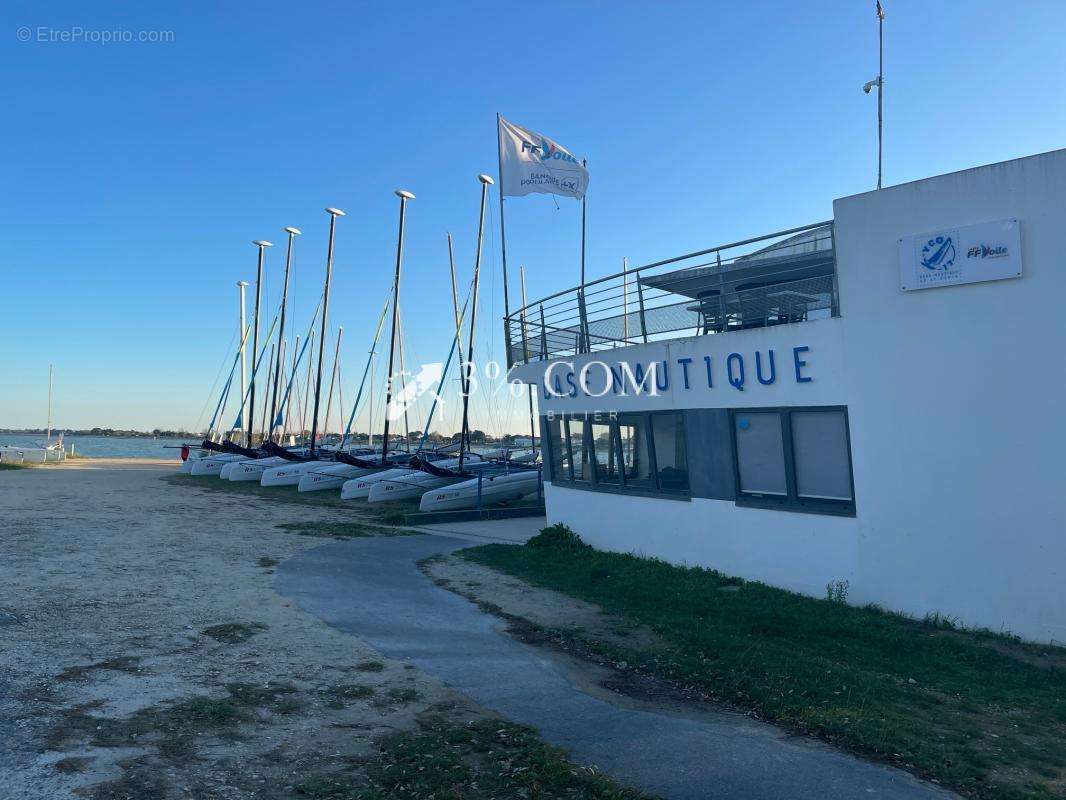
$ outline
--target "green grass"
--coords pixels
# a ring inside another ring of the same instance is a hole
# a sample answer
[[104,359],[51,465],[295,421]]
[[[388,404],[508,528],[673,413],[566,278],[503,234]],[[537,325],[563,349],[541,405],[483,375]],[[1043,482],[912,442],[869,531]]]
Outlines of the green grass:
[[350,777],[343,773],[309,778],[296,786],[297,792],[306,797],[326,800],[501,800],[505,798],[525,798],[533,800],[639,800],[646,795],[622,788],[591,770],[572,765],[561,751],[547,745],[531,729],[498,720],[482,720],[466,725],[458,725],[439,718],[421,720],[421,730],[392,737],[384,741],[380,752],[368,762],[366,776]]
[[0,461],[0,470],[16,470],[25,469],[28,467],[22,464],[18,464]]
[[617,663],[695,689],[716,700],[878,759],[889,761],[977,797],[1012,798],[1066,797],[1066,650],[1024,644],[1010,637],[955,629],[941,617],[926,623],[871,608],[850,607],[837,600],[817,600],[705,569],[676,567],[659,561],[596,551],[561,530],[554,530],[524,546],[486,545],[461,552],[467,559],[599,605],[607,613],[654,631],[662,644],[646,650],[598,641],[594,632],[568,630],[552,631],[559,639]]

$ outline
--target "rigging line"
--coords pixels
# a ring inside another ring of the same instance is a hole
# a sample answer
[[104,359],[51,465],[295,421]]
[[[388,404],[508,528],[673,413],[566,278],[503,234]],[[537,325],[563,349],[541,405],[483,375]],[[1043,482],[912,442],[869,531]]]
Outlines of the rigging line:
[[[298,376],[298,367],[302,360],[303,354],[312,338],[317,317],[321,308],[321,300],[311,320],[308,330],[308,334],[304,339],[303,346],[300,348],[300,336],[296,335],[293,350],[293,365],[284,394],[278,406],[277,415],[272,422],[272,430],[282,423],[287,429],[291,418],[290,394],[295,384],[297,397],[296,402],[297,410],[301,404],[299,399],[300,395]],[[282,419],[282,409],[286,410]]]
[[[368,374],[371,370],[371,366],[376,352],[376,348],[391,301],[391,290],[390,288],[377,324],[366,364],[346,427],[344,431],[340,447],[343,448],[349,438],[360,404]],[[373,392],[373,382],[371,382],[370,403],[374,403]],[[368,435],[372,436],[372,431],[368,428]]]
[[[210,403],[210,398],[214,396],[216,389],[221,378],[221,375],[228,360],[228,355],[236,338],[236,333],[231,333],[230,338],[224,351],[228,354],[224,356],[218,370],[209,390],[202,409],[197,418],[196,423],[196,429],[198,433],[206,414],[206,410]],[[246,332],[241,339],[246,339],[247,335]]]

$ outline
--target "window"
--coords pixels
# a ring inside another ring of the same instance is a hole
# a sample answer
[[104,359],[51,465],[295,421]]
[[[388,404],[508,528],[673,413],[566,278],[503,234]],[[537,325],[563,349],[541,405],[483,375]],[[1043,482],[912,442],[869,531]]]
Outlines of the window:
[[569,453],[559,419],[546,420],[541,429],[546,430],[549,441],[549,447],[551,459],[551,480],[556,481],[571,480]]
[[777,412],[748,412],[735,414],[736,457],[740,492],[758,494],[787,495],[787,488],[781,415]]
[[854,515],[855,511],[847,413],[844,407],[734,410],[733,423],[738,504],[822,513]]
[[817,500],[842,501],[852,502],[853,496],[846,415],[841,411],[807,411],[793,410],[791,414],[791,421],[796,477],[796,489],[798,497]]
[[568,418],[563,421],[566,427],[570,458],[572,465],[572,480],[579,481],[588,481],[592,479],[588,468],[586,446],[584,431],[584,421],[579,418]]
[[663,492],[674,493],[683,493],[689,490],[688,466],[684,431],[683,416],[679,413],[665,413],[651,415],[655,459],[659,489]]
[[592,422],[590,426],[591,430],[591,452],[594,456],[596,480],[597,484],[619,485],[621,481],[620,475],[618,451],[613,424]]
[[623,475],[626,486],[653,490],[655,485],[648,445],[648,429],[646,416],[642,414],[625,414],[619,416],[618,423],[621,445],[621,458]]
[[549,443],[553,482],[568,482],[584,488],[614,492],[687,497],[689,490],[689,475],[683,413],[678,412],[660,413],[629,413],[595,416],[587,420],[575,416],[543,421]]

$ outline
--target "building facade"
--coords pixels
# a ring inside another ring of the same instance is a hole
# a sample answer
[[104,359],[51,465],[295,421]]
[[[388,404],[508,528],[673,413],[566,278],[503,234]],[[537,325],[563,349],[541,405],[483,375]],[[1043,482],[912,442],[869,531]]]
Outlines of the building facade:
[[[578,293],[579,324],[551,324],[551,301],[522,310],[520,349],[512,320],[512,378],[537,385],[546,460],[545,494],[549,523],[564,522],[595,547],[702,566],[821,598],[829,585],[846,583],[848,603],[873,604],[919,617],[934,613],[1039,641],[1066,641],[1066,380],[1061,362],[1066,334],[1066,149],[835,200],[833,221],[729,261],[649,276],[624,277],[621,314],[597,313],[593,284]],[[696,324],[688,331],[648,333],[649,319],[668,318]],[[659,314],[648,295],[678,299]],[[572,353],[558,346],[573,333]]]

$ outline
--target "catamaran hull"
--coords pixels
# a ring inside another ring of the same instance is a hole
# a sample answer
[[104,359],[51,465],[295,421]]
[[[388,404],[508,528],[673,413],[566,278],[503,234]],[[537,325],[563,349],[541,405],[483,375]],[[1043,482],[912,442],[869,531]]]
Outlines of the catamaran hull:
[[341,495],[341,500],[364,500],[368,497],[371,487],[379,481],[398,477],[411,471],[410,468],[397,468],[387,469],[346,481],[342,486]]
[[458,478],[441,477],[418,471],[408,473],[394,480],[382,480],[372,485],[367,498],[369,503],[411,500],[419,498],[428,490],[449,485],[458,482]]
[[190,472],[194,476],[219,476],[223,466],[239,459],[243,457],[227,454],[197,460],[193,465]]
[[274,456],[266,458],[248,460],[230,466],[228,472],[224,471],[222,477],[234,482],[249,481],[260,481],[265,470],[288,462],[279,457]]
[[302,476],[313,470],[322,468],[336,462],[316,460],[303,462],[287,462],[282,465],[266,469],[262,474],[261,485],[267,487],[293,485],[298,485]]
[[[482,506],[517,500],[538,490],[539,472],[530,470],[500,474],[482,479],[481,500]],[[443,488],[431,490],[423,495],[420,504],[420,512],[461,510],[476,508],[478,501],[478,479],[475,478]]]
[[302,493],[334,489],[340,489],[346,481],[374,473],[375,468],[365,468],[347,464],[338,464],[310,471],[300,477],[298,491]]

